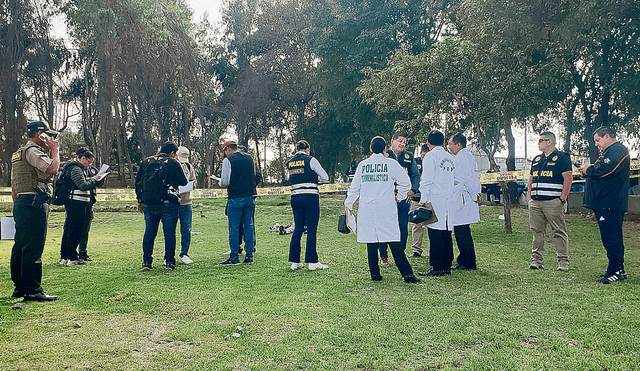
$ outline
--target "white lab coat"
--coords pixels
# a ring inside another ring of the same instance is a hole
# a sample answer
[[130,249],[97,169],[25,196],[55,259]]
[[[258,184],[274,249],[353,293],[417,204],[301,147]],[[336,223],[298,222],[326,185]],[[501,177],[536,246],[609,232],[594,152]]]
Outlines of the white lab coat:
[[481,185],[479,179],[476,160],[467,148],[462,148],[454,157],[455,170],[454,173],[454,180],[455,184],[454,189],[453,204],[452,223],[454,226],[465,225],[478,222],[480,219],[478,203],[476,202],[478,194],[481,193]]
[[436,146],[425,155],[422,162],[422,172],[420,184],[421,202],[431,202],[438,221],[434,223],[427,225],[428,228],[440,230],[452,230],[453,226],[451,218],[453,208],[454,176],[455,165],[453,156],[444,150],[443,146]]
[[345,201],[345,206],[351,210],[355,201],[360,198],[357,219],[357,241],[361,243],[391,242],[400,241],[400,232],[398,222],[396,199],[394,182],[397,183],[397,199],[405,199],[411,186],[409,177],[397,160],[388,158],[381,154],[372,154],[369,158],[359,163]]

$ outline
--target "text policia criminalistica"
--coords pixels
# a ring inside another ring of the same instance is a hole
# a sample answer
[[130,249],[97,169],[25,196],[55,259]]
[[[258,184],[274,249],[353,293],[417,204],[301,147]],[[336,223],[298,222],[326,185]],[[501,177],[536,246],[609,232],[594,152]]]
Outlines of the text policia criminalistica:
[[[388,181],[388,174],[383,174],[388,172],[387,164],[383,164],[377,163],[379,164],[368,164],[362,167],[362,182],[384,182]],[[368,173],[374,173],[372,174],[366,174]]]

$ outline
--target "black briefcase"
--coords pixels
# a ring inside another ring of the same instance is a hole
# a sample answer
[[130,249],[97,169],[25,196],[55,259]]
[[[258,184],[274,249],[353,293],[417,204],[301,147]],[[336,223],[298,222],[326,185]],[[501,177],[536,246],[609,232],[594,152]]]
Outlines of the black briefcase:
[[346,216],[347,215],[343,214],[339,216],[338,223],[338,231],[341,233],[345,234],[349,234],[350,233],[350,229],[347,226],[346,220]]
[[409,214],[409,222],[417,224],[422,223],[432,218],[433,214],[433,211],[427,208],[423,207],[418,208],[410,211]]

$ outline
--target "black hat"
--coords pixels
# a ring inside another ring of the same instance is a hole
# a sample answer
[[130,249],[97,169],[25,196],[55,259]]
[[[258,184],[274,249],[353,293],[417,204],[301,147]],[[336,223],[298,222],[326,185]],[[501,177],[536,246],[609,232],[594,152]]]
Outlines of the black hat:
[[60,133],[56,131],[51,129],[47,123],[40,121],[35,121],[27,125],[27,132],[29,136],[31,136],[37,132],[42,131],[49,135],[54,137],[58,135]]
[[163,144],[160,150],[160,152],[165,154],[169,154],[173,152],[177,152],[178,151],[178,147],[175,143],[171,141],[167,141],[167,142]]

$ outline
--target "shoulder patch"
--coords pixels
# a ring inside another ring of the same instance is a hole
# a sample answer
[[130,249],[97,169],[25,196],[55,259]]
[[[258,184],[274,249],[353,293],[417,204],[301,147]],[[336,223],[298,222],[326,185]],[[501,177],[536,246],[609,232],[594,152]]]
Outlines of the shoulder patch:
[[552,161],[557,161],[558,157],[556,154],[554,157],[553,155]]
[[408,159],[406,160],[410,159],[410,155],[407,153],[405,153],[405,159]]
[[11,161],[12,163],[15,162],[22,160],[22,151],[17,151],[12,154]]
[[538,155],[535,157],[534,157],[533,161],[540,161],[542,157],[541,153],[540,155]]

